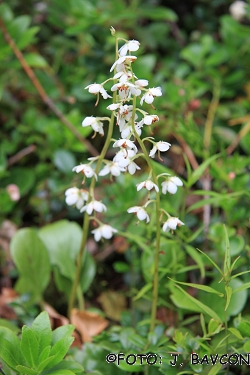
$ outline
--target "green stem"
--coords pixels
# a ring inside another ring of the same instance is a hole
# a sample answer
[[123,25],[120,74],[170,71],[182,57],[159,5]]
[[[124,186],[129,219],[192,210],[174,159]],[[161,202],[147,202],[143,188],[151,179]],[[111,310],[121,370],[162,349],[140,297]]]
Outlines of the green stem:
[[[151,311],[150,328],[150,332],[154,331],[156,320],[157,305],[158,297],[158,290],[159,268],[159,264],[160,242],[160,229],[161,231],[160,222],[160,192],[156,192],[156,203],[155,207],[156,211],[156,242],[155,257],[154,262],[155,264],[153,280],[152,306]],[[133,101],[132,127],[135,135],[136,139],[140,146],[143,152],[146,161],[151,171],[152,175],[152,180],[158,187],[158,183],[156,175],[152,167],[151,160],[149,156],[146,148],[143,142],[138,135],[135,129],[134,121],[135,117],[136,105],[136,98],[134,96]]]
[[213,96],[208,110],[206,122],[205,121],[204,139],[205,157],[209,157],[209,151],[211,140],[212,133],[212,129],[214,121],[215,114],[219,103],[220,93],[220,82],[215,82],[215,84],[213,90]]

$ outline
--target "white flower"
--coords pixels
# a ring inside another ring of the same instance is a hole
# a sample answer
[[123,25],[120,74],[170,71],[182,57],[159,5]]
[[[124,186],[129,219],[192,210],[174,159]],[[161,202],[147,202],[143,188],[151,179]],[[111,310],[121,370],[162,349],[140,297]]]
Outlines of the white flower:
[[151,190],[154,188],[158,193],[159,191],[159,189],[157,185],[150,180],[146,180],[136,185],[137,187],[137,191],[142,190],[140,189],[145,188],[150,191]]
[[94,131],[100,133],[102,135],[104,135],[103,127],[103,123],[95,117],[91,117],[93,116],[89,117],[86,117],[82,122],[82,127],[91,126]]
[[144,209],[144,208],[139,206],[135,206],[130,208],[126,211],[129,213],[135,213],[138,218],[140,221],[145,220],[146,220],[147,224],[150,220],[149,215],[147,213]]
[[162,193],[165,194],[168,192],[171,194],[175,194],[177,191],[178,186],[183,186],[183,182],[178,177],[174,176],[175,177],[170,177],[161,184],[162,186]]
[[140,87],[144,87],[148,85],[148,80],[142,79],[137,80],[135,81],[135,85]]
[[138,50],[140,45],[140,43],[136,40],[131,40],[129,41],[120,48],[119,51],[120,56],[124,56],[126,55],[128,51],[133,51],[133,52]]
[[175,230],[176,230],[177,226],[180,226],[185,225],[184,223],[177,218],[175,217],[171,217],[164,223],[163,227],[163,231],[168,232],[170,229]]
[[146,103],[151,104],[156,96],[162,96],[161,86],[156,88],[152,88],[148,89],[141,99],[140,104],[142,105],[144,101],[144,99]]
[[124,149],[132,149],[136,152],[135,153],[137,152],[137,148],[133,141],[126,139],[120,139],[116,141],[115,142],[113,145],[114,148],[119,147],[123,148]]
[[120,82],[115,84],[111,87],[111,91],[115,91],[117,90],[119,91],[119,95],[122,100],[127,99],[132,95],[138,96],[141,94],[141,90],[135,85],[129,82]]
[[127,168],[129,173],[132,175],[136,172],[137,168],[139,171],[140,167],[130,158],[133,158],[136,154],[137,153],[133,150],[129,149],[127,150],[122,148],[115,156],[113,159],[114,162],[117,162],[119,167],[122,168]]
[[94,200],[93,200],[87,204],[83,207],[81,208],[80,212],[84,212],[85,211],[90,215],[92,214],[93,210],[98,212],[102,212],[107,210],[106,206],[102,203],[98,201]]
[[144,124],[146,125],[150,125],[155,122],[158,121],[159,121],[159,117],[156,115],[146,115],[143,119]]
[[97,94],[100,93],[104,99],[111,98],[112,98],[103,87],[101,84],[99,84],[93,83],[95,84],[91,84],[84,88],[87,89],[88,89],[89,92],[93,94]]
[[241,21],[243,19],[246,14],[246,8],[247,4],[243,1],[239,0],[234,2],[230,5],[229,10],[233,18],[237,20],[237,21]]
[[95,241],[99,241],[102,237],[106,239],[109,239],[114,235],[112,234],[117,232],[117,230],[109,225],[104,224],[104,225],[99,226],[99,228],[93,230],[90,232],[94,234]]
[[167,142],[161,141],[160,141],[156,143],[155,144],[151,150],[149,154],[150,157],[154,158],[155,154],[158,150],[159,153],[160,151],[163,152],[167,151],[170,148],[171,144]]
[[118,71],[119,69],[119,71],[123,70],[123,64],[124,64],[128,61],[133,62],[138,58],[135,56],[130,55],[126,56],[122,56],[118,58],[112,66],[110,70],[111,73],[113,71],[116,66]]
[[104,176],[110,173],[114,176],[119,176],[121,173],[126,171],[126,169],[119,166],[117,162],[112,162],[114,163],[110,163],[104,166],[104,168],[99,172],[99,176]]
[[97,178],[97,177],[94,171],[91,166],[85,164],[81,164],[77,166],[76,166],[71,170],[74,171],[77,173],[78,173],[82,172],[87,178],[91,178],[91,177],[95,176],[96,180]]
[[76,205],[77,209],[81,209],[84,204],[84,202],[88,200],[88,192],[84,190],[81,190],[76,187],[74,187],[66,190],[65,193],[66,199],[65,197],[66,204],[70,206],[75,205]]

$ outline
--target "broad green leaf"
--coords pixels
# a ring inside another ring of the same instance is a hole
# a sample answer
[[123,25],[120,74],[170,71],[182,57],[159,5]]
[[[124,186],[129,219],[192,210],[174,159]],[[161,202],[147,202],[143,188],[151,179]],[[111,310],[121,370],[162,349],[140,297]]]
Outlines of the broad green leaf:
[[[197,306],[197,311],[199,311],[208,315],[217,320],[221,320],[219,316],[210,308],[209,307],[193,297],[180,287],[181,286],[176,285],[176,287],[180,290],[182,294],[184,294],[191,303]],[[191,304],[190,307],[192,306]],[[192,311],[192,308],[191,309]]]
[[34,369],[38,366],[39,362],[38,358],[39,352],[38,342],[36,338],[35,334],[29,327],[25,326],[23,326],[22,330],[22,334],[20,348],[21,346],[21,352],[25,360],[30,367]]
[[40,364],[48,358],[50,353],[51,347],[52,346],[48,346],[46,347],[45,347],[42,351],[39,356],[39,366],[40,368]]
[[1,340],[0,357],[7,365],[13,369],[17,368],[15,367],[20,364],[20,360],[19,359],[17,353],[16,348],[13,344],[6,340],[7,339],[2,338]]
[[239,324],[238,329],[239,331],[243,337],[250,337],[250,323],[245,321],[243,321]]
[[50,362],[50,368],[53,363],[53,367],[54,366],[60,362],[64,357],[67,353],[69,348],[74,340],[74,337],[66,337],[56,342],[54,346],[51,349],[50,355],[53,356],[54,356],[54,361],[53,359],[52,364]]
[[[245,284],[239,279],[235,278],[229,282],[227,287],[228,299],[223,299],[218,296],[214,294],[213,297],[213,309],[215,313],[219,316],[221,321],[224,321],[225,317],[225,307],[227,307],[227,314],[228,320],[232,316],[239,314],[242,310],[247,300],[247,291],[243,290],[236,293],[230,291],[229,286],[234,291]],[[225,293],[225,285],[223,281],[221,283],[217,278],[209,285],[213,288],[217,290],[222,293]],[[199,299],[202,303],[207,304],[211,304],[211,297],[206,293],[199,291]],[[230,302],[228,303],[229,298],[230,298]]]
[[61,361],[60,360],[58,361],[57,362],[56,355],[52,355],[54,356],[50,356],[42,361],[41,363],[40,361],[38,368],[36,369],[40,372],[46,369],[53,368],[55,364],[56,364]]
[[174,280],[170,278],[169,279],[175,283],[181,284],[184,285],[198,289],[205,291],[209,293],[216,294],[221,297],[225,296],[224,295],[216,290],[206,285],[191,283],[181,282]]
[[215,154],[217,155],[213,155],[207,159],[195,170],[193,172],[189,180],[187,181],[186,186],[189,188],[200,178],[205,171],[208,166],[216,159],[221,155],[219,154]]
[[39,351],[40,356],[45,348],[46,350],[47,348],[51,343],[52,336],[52,332],[48,313],[44,311],[37,316],[33,323],[31,328],[35,335],[38,343]]
[[82,234],[82,230],[78,224],[73,222],[70,222],[66,220],[62,220],[55,223],[47,225],[40,229],[38,234],[48,250],[50,258],[51,263],[59,268],[60,273],[64,276],[72,280],[74,280],[76,270],[75,261],[77,256],[80,249]]
[[16,366],[16,369],[19,373],[27,375],[37,375],[38,373],[38,371],[30,368],[26,366],[25,366],[20,365]]
[[222,325],[221,322],[212,318],[213,319],[210,319],[208,326],[208,333],[210,334],[214,333],[213,334],[217,333],[218,330],[219,332]]
[[42,56],[35,53],[27,53],[23,55],[26,61],[29,65],[30,67],[37,68],[46,68],[48,65],[46,61]]
[[249,340],[244,344],[243,348],[246,353],[249,353],[250,351],[250,340]]
[[232,287],[231,287],[227,285],[225,285],[226,296],[226,300],[225,311],[226,311],[230,303],[232,294]]
[[61,172],[66,173],[72,173],[72,169],[76,164],[76,160],[74,154],[68,151],[61,149],[59,149],[55,151],[53,157],[53,161],[55,165]]
[[232,327],[227,329],[235,336],[239,339],[242,340],[244,339],[239,330],[235,328]]
[[75,328],[73,325],[69,324],[58,327],[54,331],[53,329],[52,336],[52,343],[53,345],[60,340],[68,336],[68,337],[72,337],[71,336]]
[[25,364],[24,360],[21,353],[20,346],[20,341],[15,333],[11,330],[7,328],[1,326],[0,331],[0,356],[6,363],[8,365],[14,369],[16,365],[21,364]]
[[[10,247],[13,260],[17,267],[21,277],[26,282],[17,284],[17,290],[21,293],[31,292],[35,301],[39,301],[43,292],[47,286],[50,278],[50,270],[51,268],[47,249],[39,238],[36,231],[30,228],[24,228],[26,229],[21,229],[16,233],[12,239]],[[30,284],[28,290],[21,287],[27,285],[28,282]]]
[[245,283],[239,286],[233,290],[233,294],[236,294],[240,292],[250,288],[250,282],[246,282],[248,283]]

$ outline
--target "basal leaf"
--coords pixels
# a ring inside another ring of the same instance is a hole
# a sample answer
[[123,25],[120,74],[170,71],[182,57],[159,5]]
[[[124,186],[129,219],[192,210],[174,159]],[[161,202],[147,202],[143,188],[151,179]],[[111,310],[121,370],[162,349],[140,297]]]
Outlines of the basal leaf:
[[29,327],[25,326],[23,326],[22,331],[22,335],[20,347],[21,347],[21,352],[24,358],[27,363],[31,368],[36,369],[39,363],[39,361],[38,357],[39,351],[38,342],[34,333]]
[[[44,290],[47,286],[50,278],[50,270],[51,268],[48,253],[46,248],[38,236],[35,230],[30,228],[24,228],[26,229],[21,229],[16,233],[12,239],[10,247],[11,249],[11,254],[14,261],[22,278],[24,278],[29,285],[29,290],[33,292],[33,296],[36,301],[39,301]],[[19,284],[19,293],[26,293],[28,289],[22,289]]]
[[38,343],[39,351],[39,353],[40,357],[44,349],[47,349],[48,347],[51,343],[52,336],[52,332],[48,313],[44,311],[37,316],[33,323],[31,328],[35,335]]

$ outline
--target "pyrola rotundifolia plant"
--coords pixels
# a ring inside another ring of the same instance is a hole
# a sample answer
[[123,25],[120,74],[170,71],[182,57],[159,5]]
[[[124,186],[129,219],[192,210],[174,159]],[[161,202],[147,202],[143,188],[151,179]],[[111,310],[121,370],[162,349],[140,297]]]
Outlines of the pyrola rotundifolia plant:
[[[131,66],[136,62],[137,58],[134,54],[140,47],[140,43],[135,40],[127,40],[116,37],[115,29],[111,28],[111,32],[116,40],[116,59],[110,70],[115,75],[101,83],[92,83],[85,88],[97,97],[96,106],[101,97],[106,100],[113,99],[107,108],[111,113],[110,117],[86,117],[82,123],[82,127],[91,126],[94,132],[106,137],[104,146],[99,156],[89,158],[87,162],[74,167],[72,171],[83,174],[83,185],[86,179],[91,179],[89,190],[74,187],[66,190],[66,204],[75,205],[77,209],[84,213],[83,238],[78,260],[76,280],[73,287],[69,312],[73,306],[81,270],[82,258],[89,230],[89,224],[91,220],[95,221],[99,226],[91,232],[96,240],[109,239],[118,232],[116,228],[102,222],[96,217],[96,213],[103,213],[108,209],[103,203],[95,198],[95,186],[97,180],[109,174],[115,177],[123,173],[135,174],[140,168],[136,160],[141,157],[145,159],[149,171],[147,179],[136,185],[136,191],[143,189],[148,190],[148,198],[144,205],[131,207],[126,211],[135,215],[139,221],[151,222],[147,209],[150,204],[155,206],[156,217],[155,272],[153,291],[153,303],[151,325],[151,329],[154,329],[158,291],[158,259],[160,247],[160,237],[161,231],[172,231],[184,224],[179,218],[170,216],[165,210],[161,209],[160,200],[160,193],[176,194],[178,186],[184,185],[178,177],[163,173],[157,176],[154,171],[151,160],[157,155],[161,161],[160,153],[168,151],[172,145],[164,140],[156,142],[152,136],[143,138],[143,128],[151,125],[160,119],[157,115],[146,112],[143,108],[145,104],[153,106],[153,102],[158,97],[163,95],[160,87],[148,88],[148,80],[136,77]],[[111,143],[113,148],[117,150],[113,160],[105,159],[106,153]],[[118,125],[120,133],[120,139],[112,139],[114,125]],[[113,96],[109,95],[104,86],[109,81],[113,82],[111,89]],[[123,43],[120,49],[118,43]],[[153,195],[153,200],[149,195]]]

